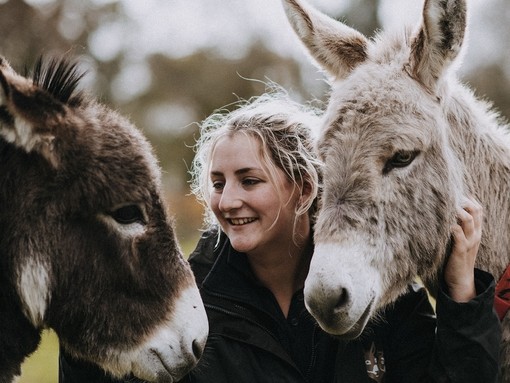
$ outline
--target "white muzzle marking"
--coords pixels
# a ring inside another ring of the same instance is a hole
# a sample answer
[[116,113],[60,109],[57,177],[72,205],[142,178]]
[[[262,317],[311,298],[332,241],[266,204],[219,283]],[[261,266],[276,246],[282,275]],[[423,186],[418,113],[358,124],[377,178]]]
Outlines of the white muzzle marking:
[[121,377],[131,372],[137,377],[148,382],[174,382],[180,379],[196,365],[205,345],[208,333],[208,319],[198,289],[193,286],[184,291],[174,306],[171,318],[163,324],[137,349],[119,353],[113,349],[110,353],[111,357],[109,362],[100,365],[115,376]]
[[332,334],[349,337],[355,337],[359,335],[375,308],[380,293],[381,279],[380,275],[371,265],[369,258],[369,249],[360,242],[350,241],[339,245],[329,243],[316,245],[312,259],[308,276],[305,282],[305,303],[308,309],[325,331]]

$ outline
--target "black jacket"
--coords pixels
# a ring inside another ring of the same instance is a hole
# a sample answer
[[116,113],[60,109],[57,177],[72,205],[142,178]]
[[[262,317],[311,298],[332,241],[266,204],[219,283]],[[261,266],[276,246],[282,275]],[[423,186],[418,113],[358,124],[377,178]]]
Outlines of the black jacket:
[[[499,321],[493,309],[494,281],[490,274],[477,270],[475,274],[478,297],[467,303],[455,303],[443,291],[439,292],[436,309],[438,314],[437,321],[425,290],[417,285],[410,286],[409,291],[368,326],[360,338],[349,342],[341,342],[325,334],[305,312],[297,320],[305,323],[301,335],[308,334],[312,352],[307,364],[295,356],[296,350],[283,344],[289,336],[280,334],[282,326],[274,325],[279,320],[267,310],[254,290],[260,289],[256,282],[247,276],[225,236],[218,240],[216,235],[205,233],[189,260],[195,273],[209,318],[210,332],[206,349],[198,367],[189,375],[186,381],[196,383],[257,383],[268,382],[317,383],[340,382],[344,383],[383,382],[389,383],[406,382],[431,382],[488,383],[497,381],[499,347],[501,332]],[[311,322],[316,327],[307,330],[306,324]],[[309,353],[310,347],[299,345]]]
[[[354,341],[342,342],[324,333],[305,310],[301,291],[294,296],[287,319],[273,307],[270,294],[251,276],[243,254],[235,253],[224,235],[220,239],[213,233],[205,233],[189,259],[200,287],[210,324],[210,332],[204,354],[197,367],[182,381],[197,383],[331,383],[361,383],[434,382],[491,383],[497,380],[499,346],[501,334],[500,325],[492,307],[494,294],[494,281],[490,274],[477,270],[475,274],[478,296],[468,303],[460,304],[450,300],[444,292],[439,292],[436,308],[438,315],[437,321],[424,289],[416,285],[409,286],[409,291],[375,321],[370,323],[360,338]],[[61,352],[60,359],[60,383],[116,383],[96,367],[76,361]]]

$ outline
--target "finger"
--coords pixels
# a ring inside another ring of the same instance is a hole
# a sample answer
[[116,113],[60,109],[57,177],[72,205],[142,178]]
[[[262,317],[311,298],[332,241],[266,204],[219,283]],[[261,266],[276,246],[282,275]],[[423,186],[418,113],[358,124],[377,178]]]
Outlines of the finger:
[[480,228],[483,220],[483,208],[482,206],[477,199],[471,196],[469,197],[465,197],[462,202],[461,205],[465,211],[466,211],[472,215],[474,222],[475,226]]
[[457,209],[457,222],[458,224],[462,229],[466,237],[467,238],[471,238],[476,232],[475,224],[473,216],[468,212],[462,208],[458,208],[460,209]]
[[457,225],[453,225],[451,231],[453,239],[453,246],[452,253],[463,253],[467,248],[468,241],[465,235],[464,231],[460,225],[456,224]]
[[463,210],[471,215],[472,223],[472,229],[471,227],[471,223],[469,223],[468,218],[462,212],[458,211],[458,218],[459,222],[465,230],[467,236],[473,240],[478,241],[481,239],[483,219],[483,209],[481,205],[475,197],[471,196],[469,197],[463,197],[461,202],[462,210]]

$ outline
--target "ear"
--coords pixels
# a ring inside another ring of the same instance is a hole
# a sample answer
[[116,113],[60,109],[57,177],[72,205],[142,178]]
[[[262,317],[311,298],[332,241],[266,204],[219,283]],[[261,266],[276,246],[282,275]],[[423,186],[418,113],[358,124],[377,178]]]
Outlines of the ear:
[[284,9],[291,25],[310,53],[320,66],[336,79],[340,79],[344,78],[359,64],[366,60],[368,40],[363,34],[327,16],[308,5],[304,1],[294,0],[282,0]]
[[[303,183],[302,189],[301,192],[301,199],[304,201],[308,199],[312,196],[313,190],[311,183],[311,181],[307,180],[306,179]],[[316,197],[314,196],[313,196],[314,198]]]
[[317,197],[317,188],[314,188],[311,183],[312,181],[307,179],[303,181],[302,185],[301,190],[300,189],[301,194],[299,198],[299,205],[300,209],[304,207],[306,207],[307,211],[312,204],[313,204],[313,200]]
[[[27,152],[37,152],[41,155],[55,168],[58,166],[58,160],[54,150],[54,142],[55,138],[54,134],[47,124],[36,123],[34,116],[40,121],[44,121],[44,117],[49,109],[45,111],[40,109],[40,104],[47,96],[43,94],[33,85],[31,80],[26,79],[14,72],[5,59],[0,57],[0,137]],[[56,104],[51,99],[51,104]]]
[[411,75],[425,86],[428,90],[434,91],[438,81],[456,58],[458,57],[461,51],[466,29],[467,20],[467,8],[465,0],[426,0],[424,6],[422,24],[411,46],[411,54],[409,62]]

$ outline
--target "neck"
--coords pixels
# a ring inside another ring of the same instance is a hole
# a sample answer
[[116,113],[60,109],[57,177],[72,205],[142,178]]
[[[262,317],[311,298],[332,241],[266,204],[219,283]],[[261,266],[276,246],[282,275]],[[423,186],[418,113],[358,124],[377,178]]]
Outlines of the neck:
[[[510,165],[510,136],[506,133],[508,126],[500,125],[494,114],[487,112],[485,104],[475,101],[472,92],[460,88],[448,102],[449,120],[453,121],[449,139],[452,143],[453,149],[459,157],[464,165],[463,179],[465,188],[464,192],[476,196],[484,208],[484,225],[483,230],[486,235],[477,257],[476,266],[490,272],[498,279],[510,262],[510,254],[508,250],[510,243],[510,238],[507,234],[510,229],[510,220],[508,212],[510,208],[510,200],[507,196],[510,185],[509,169]],[[484,164],[491,166],[480,166]]]
[[292,240],[288,245],[286,251],[280,247],[271,254],[266,253],[263,257],[248,254],[248,260],[255,275],[262,284],[272,292],[279,304],[283,314],[287,317],[291,301],[294,293],[304,287],[304,282],[308,273],[310,263],[313,249],[311,235],[308,229],[308,235],[299,242],[295,243]]

